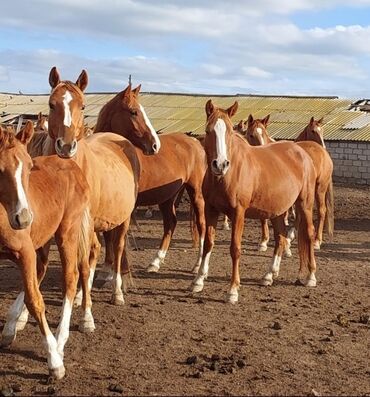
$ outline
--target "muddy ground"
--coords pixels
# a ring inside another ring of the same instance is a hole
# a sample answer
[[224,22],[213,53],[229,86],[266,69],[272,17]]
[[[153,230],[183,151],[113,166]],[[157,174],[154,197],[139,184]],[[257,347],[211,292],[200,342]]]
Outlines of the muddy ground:
[[[334,242],[325,244],[317,254],[317,288],[309,289],[294,285],[298,269],[297,248],[293,242],[293,257],[283,259],[279,278],[272,287],[260,287],[259,281],[269,263],[272,252],[271,241],[267,253],[256,252],[259,235],[258,222],[248,221],[244,233],[241,273],[242,283],[239,303],[234,306],[223,303],[230,279],[231,263],[229,252],[230,232],[217,230],[217,244],[211,257],[209,277],[201,294],[194,296],[188,290],[194,276],[189,272],[196,260],[196,251],[191,244],[186,204],[180,205],[178,226],[164,265],[158,274],[148,274],[145,269],[155,255],[163,227],[158,211],[152,220],[146,220],[140,210],[138,216],[142,231],[133,230],[139,250],[131,249],[130,257],[134,268],[135,286],[130,289],[124,306],[116,307],[109,304],[110,290],[94,288],[93,293],[96,330],[92,335],[78,332],[79,309],[73,312],[70,337],[65,350],[66,377],[60,381],[50,383],[40,333],[32,319],[10,348],[0,350],[0,390],[5,391],[11,386],[16,395],[315,395],[370,395],[370,268],[370,189],[335,186],[336,212],[336,229]],[[42,288],[47,307],[47,317],[54,333],[61,308],[60,273],[58,254],[53,246],[52,262]],[[2,330],[8,308],[20,289],[19,271],[9,262],[0,262],[0,326]]]

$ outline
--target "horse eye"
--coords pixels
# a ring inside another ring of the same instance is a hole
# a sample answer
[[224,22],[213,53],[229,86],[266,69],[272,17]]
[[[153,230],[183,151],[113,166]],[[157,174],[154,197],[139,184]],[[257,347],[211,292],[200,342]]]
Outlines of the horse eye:
[[81,110],[85,110],[85,104],[83,104],[81,108]]
[[53,110],[54,110],[55,107],[54,103],[49,103],[49,108]]
[[131,115],[133,116],[137,116],[137,114],[138,114],[136,110],[130,110]]

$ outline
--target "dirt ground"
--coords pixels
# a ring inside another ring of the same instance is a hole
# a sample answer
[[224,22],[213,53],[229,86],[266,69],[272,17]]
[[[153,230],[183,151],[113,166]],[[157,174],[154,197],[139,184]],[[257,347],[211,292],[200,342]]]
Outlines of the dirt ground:
[[[293,242],[293,257],[283,259],[280,277],[270,288],[258,285],[272,254],[272,241],[267,252],[257,252],[259,229],[257,221],[247,221],[244,233],[241,273],[242,283],[239,303],[233,306],[224,302],[230,278],[231,262],[229,251],[230,232],[218,230],[208,278],[203,292],[194,297],[188,290],[194,276],[189,272],[196,261],[196,251],[191,244],[186,204],[181,204],[179,211],[179,221],[171,247],[164,264],[158,274],[147,273],[145,269],[154,257],[161,237],[162,225],[159,211],[149,221],[143,217],[144,209],[137,214],[142,231],[133,230],[139,250],[133,250],[132,238],[130,256],[134,272],[134,285],[125,297],[126,303],[121,308],[110,305],[110,289],[93,289],[93,311],[97,330],[91,334],[82,334],[77,329],[80,312],[77,308],[73,313],[70,338],[65,349],[66,378],[55,383],[48,380],[46,356],[41,344],[40,332],[33,319],[18,336],[11,348],[0,350],[0,389],[4,395],[11,387],[16,395],[292,395],[370,395],[370,268],[370,188],[355,188],[336,185],[335,189],[336,209],[336,228],[334,242],[325,244],[317,254],[317,288],[309,289],[294,284],[298,270],[297,247]],[[60,275],[59,257],[53,246],[51,265],[42,286],[49,324],[55,332],[61,308]],[[20,279],[18,270],[9,262],[0,262],[0,329],[4,326],[7,310],[19,291]]]

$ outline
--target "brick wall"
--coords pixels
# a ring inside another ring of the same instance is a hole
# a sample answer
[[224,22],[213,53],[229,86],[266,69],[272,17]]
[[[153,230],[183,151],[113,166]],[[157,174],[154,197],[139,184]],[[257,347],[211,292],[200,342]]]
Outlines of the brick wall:
[[334,164],[333,181],[355,184],[370,185],[370,142],[337,141],[325,141],[326,146],[332,158]]

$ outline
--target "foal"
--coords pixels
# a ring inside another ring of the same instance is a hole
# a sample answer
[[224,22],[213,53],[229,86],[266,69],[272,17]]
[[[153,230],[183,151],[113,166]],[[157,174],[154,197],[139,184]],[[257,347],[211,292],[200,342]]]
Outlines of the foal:
[[308,270],[309,274],[303,284],[310,286],[316,286],[316,264],[314,254],[314,227],[312,221],[312,210],[314,198],[315,172],[311,159],[302,148],[291,142],[283,142],[261,147],[250,146],[246,140],[238,134],[234,133],[231,118],[237,111],[237,102],[226,110],[220,109],[208,100],[205,107],[207,118],[206,126],[205,149],[207,157],[208,167],[203,184],[203,192],[205,200],[206,226],[206,236],[201,266],[193,284],[193,292],[202,291],[207,274],[210,255],[214,244],[215,230],[219,213],[223,212],[229,216],[232,222],[232,229],[230,251],[232,262],[232,278],[227,300],[232,303],[238,302],[238,291],[240,284],[239,267],[241,252],[241,242],[245,218],[270,218],[274,227],[275,237],[275,246],[273,260],[263,280],[263,285],[271,285],[278,273],[282,254],[286,241],[286,233],[284,221],[284,214],[295,202],[298,215],[298,247],[300,258],[300,277]]
[[[9,251],[1,256],[17,262],[22,274],[24,292],[20,293],[8,312],[6,323],[2,332],[1,346],[9,346],[15,339],[17,330],[23,329],[25,323],[21,321],[28,309],[39,325],[47,352],[47,358],[50,375],[61,379],[65,373],[63,361],[64,347],[69,335],[69,327],[73,301],[76,291],[78,276],[77,264],[80,263],[80,271],[88,275],[88,256],[92,227],[89,214],[89,189],[85,178],[78,166],[72,160],[64,161],[55,156],[39,158],[32,160],[25,149],[33,134],[33,124],[29,121],[16,137],[11,133],[0,130],[0,244]],[[62,315],[55,338],[49,328],[45,315],[45,305],[38,286],[45,274],[45,269],[36,265],[35,249],[41,247],[54,236],[59,250],[63,272],[63,302]]]

